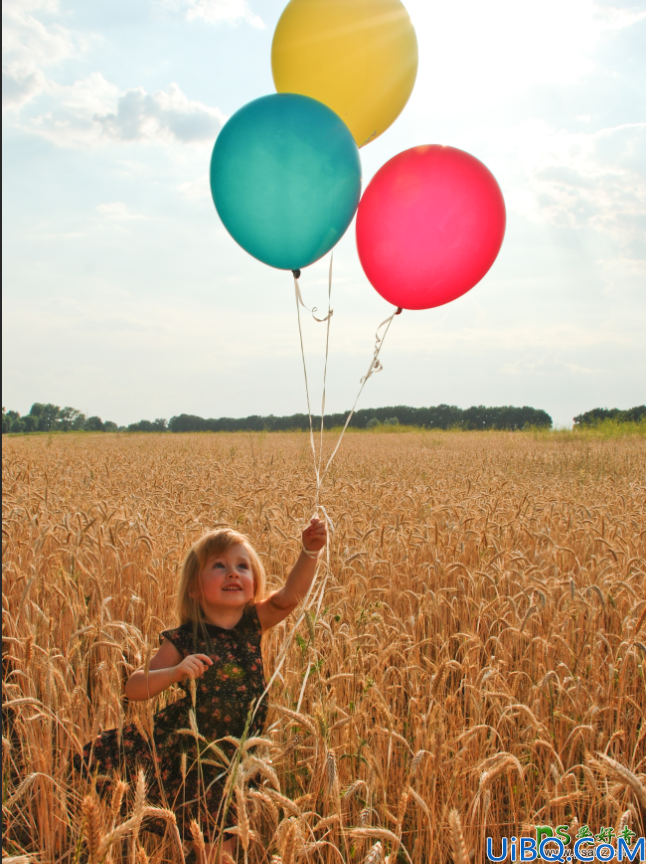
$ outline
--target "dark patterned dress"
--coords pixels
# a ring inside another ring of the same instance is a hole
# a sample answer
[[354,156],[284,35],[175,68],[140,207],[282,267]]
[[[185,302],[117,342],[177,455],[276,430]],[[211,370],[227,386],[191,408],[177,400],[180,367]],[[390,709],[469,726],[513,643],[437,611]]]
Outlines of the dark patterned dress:
[[[160,634],[160,644],[164,638],[172,642],[183,658],[190,654],[200,653],[208,655],[213,663],[196,682],[195,718],[200,736],[199,757],[189,714],[193,706],[189,683],[180,685],[187,695],[154,715],[153,743],[147,740],[134,724],[124,725],[120,741],[118,729],[107,730],[83,748],[83,756],[75,755],[74,762],[76,769],[97,776],[97,790],[109,795],[114,772],[118,772],[129,781],[135,781],[140,767],[146,772],[148,801],[153,805],[169,807],[175,812],[180,833],[184,839],[191,839],[189,827],[192,819],[198,819],[206,838],[221,815],[222,793],[227,774],[220,756],[207,745],[226,736],[239,738],[243,735],[251,704],[260,698],[265,688],[261,651],[261,627],[255,607],[251,605],[234,628],[226,629],[207,623],[187,624]],[[248,730],[247,737],[262,735],[267,709],[263,699]],[[148,819],[142,828],[162,835],[167,827],[164,820]],[[230,759],[235,752],[235,745],[219,740],[216,745]]]

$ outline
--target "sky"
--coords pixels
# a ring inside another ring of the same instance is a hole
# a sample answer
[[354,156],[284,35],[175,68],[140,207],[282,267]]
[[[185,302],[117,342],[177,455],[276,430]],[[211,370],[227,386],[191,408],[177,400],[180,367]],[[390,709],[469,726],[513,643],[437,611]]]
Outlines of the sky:
[[[274,92],[270,62],[272,34],[285,3],[279,0],[3,0],[3,406],[26,413],[34,401],[67,405],[121,424],[184,413],[210,417],[297,413],[307,410],[292,275],[263,265],[242,251],[219,221],[210,194],[207,172],[213,144],[226,118],[252,99]],[[646,7],[646,0],[629,4],[587,0],[463,0],[459,3],[407,0],[419,45],[419,70],[413,95],[394,125],[361,151],[364,188],[379,167],[402,150],[421,144],[446,144],[466,150],[488,165],[502,187],[507,209],[507,230],[500,256],[484,279],[462,298],[437,309],[404,313],[395,319],[380,355],[384,369],[367,382],[358,407],[454,405],[528,405],[548,411],[558,426],[570,426],[574,415],[594,407],[629,407],[646,402]],[[372,357],[376,328],[393,310],[369,285],[358,260],[353,223],[335,249],[326,409],[335,412],[350,408]],[[304,313],[303,329],[313,410],[320,410],[326,328]],[[301,287],[307,306],[327,307],[328,256],[302,272]]]

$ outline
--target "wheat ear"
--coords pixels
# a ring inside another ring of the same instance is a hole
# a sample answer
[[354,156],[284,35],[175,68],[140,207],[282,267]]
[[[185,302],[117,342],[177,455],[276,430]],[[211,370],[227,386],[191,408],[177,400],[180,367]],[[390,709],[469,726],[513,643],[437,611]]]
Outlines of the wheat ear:
[[84,797],[82,804],[82,810],[85,820],[85,828],[84,832],[88,854],[88,864],[98,864],[99,858],[99,850],[103,836],[103,832],[101,824],[100,813],[98,804],[94,798],[88,795]]
[[249,825],[249,820],[246,805],[244,790],[240,781],[235,787],[236,810],[238,819],[238,825],[240,833],[240,837],[246,859],[248,853],[250,836]]
[[451,831],[451,839],[453,852],[454,864],[469,864],[469,858],[462,828],[460,817],[457,809],[452,809],[449,815],[449,823]]
[[200,827],[196,820],[192,820],[190,824],[190,832],[194,842],[204,861],[206,861],[206,849],[204,837]]
[[111,807],[110,805],[112,826],[113,828],[115,826],[120,813],[124,794],[128,787],[124,781],[119,780],[114,783],[113,793],[111,800]]
[[627,787],[632,789],[644,814],[646,815],[646,789],[635,774],[622,764],[604,754],[598,752],[596,755],[599,762],[603,766]]
[[364,859],[364,864],[382,864],[384,859],[382,842],[378,841],[370,849]]

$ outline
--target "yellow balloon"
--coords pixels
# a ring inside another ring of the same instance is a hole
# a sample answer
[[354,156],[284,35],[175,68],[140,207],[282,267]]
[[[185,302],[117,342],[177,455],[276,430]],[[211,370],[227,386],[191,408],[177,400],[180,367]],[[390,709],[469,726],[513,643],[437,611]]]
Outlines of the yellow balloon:
[[283,12],[275,30],[272,47],[272,72],[277,91],[302,94],[319,100],[336,112],[346,123],[359,147],[373,140],[392,124],[404,107],[412,91],[416,77],[418,61],[417,39],[408,13],[400,0],[291,0]]

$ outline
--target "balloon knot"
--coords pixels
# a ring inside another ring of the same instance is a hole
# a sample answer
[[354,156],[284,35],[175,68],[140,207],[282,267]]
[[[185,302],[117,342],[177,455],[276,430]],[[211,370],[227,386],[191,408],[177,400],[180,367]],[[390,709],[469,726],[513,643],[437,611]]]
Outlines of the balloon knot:
[[293,269],[292,272],[295,279],[299,279],[301,275],[301,273],[300,269]]
[[400,315],[401,314],[403,310],[402,307],[398,307],[395,313],[393,314],[398,315]]

